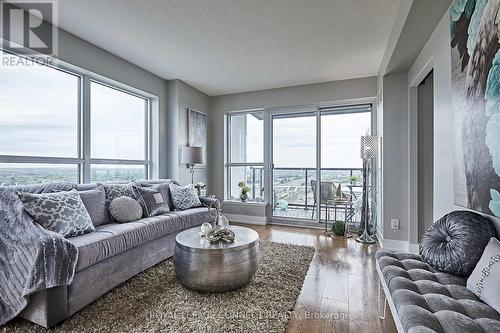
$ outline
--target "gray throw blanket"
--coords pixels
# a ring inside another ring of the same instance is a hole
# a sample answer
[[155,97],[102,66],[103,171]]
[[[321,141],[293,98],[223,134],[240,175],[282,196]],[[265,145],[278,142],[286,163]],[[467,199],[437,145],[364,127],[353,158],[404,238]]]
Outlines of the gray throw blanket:
[[77,184],[69,183],[51,183],[42,185],[17,187],[13,186],[4,187],[0,186],[0,326],[17,316],[28,304],[30,294],[45,289],[70,284],[73,278],[78,254],[77,248],[67,240],[58,234],[44,229],[29,216],[24,209],[22,204],[17,195],[17,191],[36,193],[64,191],[74,189]]

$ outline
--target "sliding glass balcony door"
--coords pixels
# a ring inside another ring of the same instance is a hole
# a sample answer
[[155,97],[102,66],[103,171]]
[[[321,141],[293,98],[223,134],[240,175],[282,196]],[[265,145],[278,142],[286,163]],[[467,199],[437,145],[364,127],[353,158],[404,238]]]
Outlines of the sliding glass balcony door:
[[273,216],[277,217],[303,219],[315,219],[314,193],[311,188],[311,181],[317,180],[317,111],[298,112],[272,115],[272,156]]
[[[361,196],[361,175],[362,161],[359,154],[360,137],[368,132],[371,133],[371,105],[363,105],[323,108],[312,108],[308,110],[282,110],[271,112],[271,138],[272,142],[271,161],[271,174],[273,218],[282,222],[291,221],[314,222],[312,223],[324,222],[326,215],[323,205],[320,210],[319,195],[319,191],[316,187],[317,179],[340,188],[354,203]],[[333,212],[339,219],[344,219],[345,208]]]
[[345,221],[345,216],[347,212],[349,222],[357,222],[359,216],[352,210],[361,205],[362,185],[361,186],[362,177],[362,160],[360,157],[360,137],[371,132],[371,109],[368,105],[359,107],[351,107],[322,109],[320,114],[321,130],[321,165],[320,176],[322,182],[332,183],[343,192],[352,204],[339,207],[332,212],[333,218],[339,219]]

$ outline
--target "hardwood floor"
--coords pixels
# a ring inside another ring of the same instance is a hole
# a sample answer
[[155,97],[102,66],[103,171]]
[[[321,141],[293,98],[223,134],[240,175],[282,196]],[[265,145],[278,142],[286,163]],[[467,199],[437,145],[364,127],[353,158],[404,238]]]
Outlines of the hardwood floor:
[[354,238],[346,239],[333,239],[324,235],[322,231],[317,229],[301,228],[272,225],[261,226],[251,225],[243,225],[254,229],[259,233],[261,240],[312,246],[316,248],[316,253],[312,262],[296,305],[297,316],[291,318],[286,333],[343,332],[397,332],[393,319],[388,308],[386,320],[379,320],[377,304],[378,298],[378,277],[375,264],[375,252],[379,249],[378,245],[365,245],[356,242]]

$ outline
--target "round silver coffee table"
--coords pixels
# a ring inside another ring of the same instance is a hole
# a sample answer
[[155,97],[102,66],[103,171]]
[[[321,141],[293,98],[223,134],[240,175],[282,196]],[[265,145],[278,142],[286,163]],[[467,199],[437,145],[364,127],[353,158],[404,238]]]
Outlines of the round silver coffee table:
[[235,239],[231,244],[223,241],[211,244],[203,237],[199,236],[200,228],[196,227],[183,231],[176,236],[176,244],[174,254],[174,263],[177,279],[188,288],[206,292],[222,292],[236,289],[245,285],[251,280],[257,269],[260,258],[259,235],[253,229],[237,226],[228,226],[235,234]]

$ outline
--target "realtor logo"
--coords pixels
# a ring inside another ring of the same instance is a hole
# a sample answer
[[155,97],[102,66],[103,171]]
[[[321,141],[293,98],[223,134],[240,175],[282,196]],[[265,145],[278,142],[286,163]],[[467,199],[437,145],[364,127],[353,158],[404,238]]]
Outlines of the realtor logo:
[[1,26],[2,46],[3,50],[12,52],[18,54],[31,55],[35,55],[39,54],[53,56],[57,55],[57,28],[56,1],[32,1],[7,0],[1,3]]

